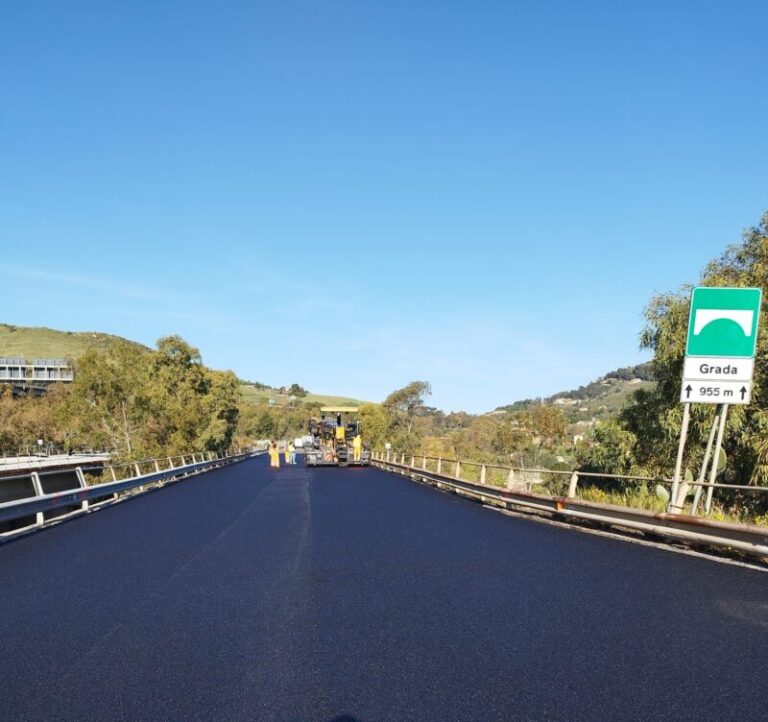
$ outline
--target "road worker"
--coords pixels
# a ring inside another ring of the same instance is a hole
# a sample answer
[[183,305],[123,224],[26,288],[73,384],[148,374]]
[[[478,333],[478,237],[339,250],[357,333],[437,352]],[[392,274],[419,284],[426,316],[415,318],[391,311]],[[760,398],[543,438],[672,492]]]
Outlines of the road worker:
[[354,462],[360,462],[361,458],[362,444],[362,439],[359,431],[354,438],[353,441]]
[[269,448],[270,466],[273,468],[279,468],[280,466],[279,451],[276,442],[272,441]]
[[342,416],[339,412],[336,417],[335,436],[336,443],[346,441],[346,429],[342,421]]
[[287,463],[292,465],[296,465],[296,454],[295,445],[293,441],[289,441],[287,447]]

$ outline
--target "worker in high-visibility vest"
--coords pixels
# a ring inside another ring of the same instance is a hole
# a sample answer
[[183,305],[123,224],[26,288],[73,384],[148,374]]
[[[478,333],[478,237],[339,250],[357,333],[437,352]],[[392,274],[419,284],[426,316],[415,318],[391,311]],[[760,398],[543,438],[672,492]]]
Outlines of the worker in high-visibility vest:
[[280,468],[279,451],[276,442],[272,441],[269,448],[270,466],[273,468]]
[[360,462],[361,458],[362,444],[362,439],[359,433],[353,439],[354,462]]

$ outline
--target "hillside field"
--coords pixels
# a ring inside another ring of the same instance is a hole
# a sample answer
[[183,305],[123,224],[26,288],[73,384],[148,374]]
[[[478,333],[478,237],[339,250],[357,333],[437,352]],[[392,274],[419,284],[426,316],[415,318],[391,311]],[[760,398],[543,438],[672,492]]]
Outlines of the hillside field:
[[79,358],[87,351],[93,349],[107,352],[126,345],[143,350],[148,350],[145,346],[118,336],[95,332],[69,332],[40,327],[24,327],[7,324],[0,324],[0,357],[23,357],[28,361],[38,358]]
[[[279,406],[284,406],[289,404],[290,400],[290,396],[286,394],[281,394],[274,390],[268,389],[257,389],[250,385],[242,384],[240,388],[244,400],[248,403],[256,405],[261,404],[268,404],[270,399],[274,400],[274,405]],[[316,394],[309,393],[307,396],[296,399],[300,403],[318,403],[325,406],[358,406],[367,402],[348,397]]]

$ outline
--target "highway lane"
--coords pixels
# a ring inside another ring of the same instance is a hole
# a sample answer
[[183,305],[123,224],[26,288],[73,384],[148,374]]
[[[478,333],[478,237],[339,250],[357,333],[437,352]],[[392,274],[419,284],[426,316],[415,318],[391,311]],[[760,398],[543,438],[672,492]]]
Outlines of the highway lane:
[[377,470],[284,468],[274,473],[261,458],[195,478],[0,546],[0,720],[307,720],[372,722],[376,720],[764,720],[768,713],[768,687],[763,683],[768,659],[768,574],[512,518]]

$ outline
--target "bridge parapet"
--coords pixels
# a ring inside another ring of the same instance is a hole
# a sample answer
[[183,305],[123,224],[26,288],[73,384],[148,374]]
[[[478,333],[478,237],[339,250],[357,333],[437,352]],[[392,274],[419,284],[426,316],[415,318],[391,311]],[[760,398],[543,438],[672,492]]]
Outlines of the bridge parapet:
[[[145,460],[118,465],[79,467],[75,469],[50,471],[33,471],[0,479],[0,539],[35,529],[70,516],[123,500],[138,493],[217,468],[242,461],[264,452],[250,452],[231,455],[208,452],[194,452],[180,456]],[[109,481],[99,483],[107,473]]]
[[[658,539],[719,548],[730,552],[734,550],[768,560],[768,527],[709,520],[686,514],[667,513],[602,502],[589,501],[579,497],[579,483],[589,480],[611,479],[670,487],[671,479],[606,474],[568,470],[527,469],[398,453],[388,450],[373,454],[373,466],[396,473],[444,491],[449,491],[497,508],[553,517],[558,520],[609,528],[616,531],[631,530]],[[722,491],[768,493],[768,487],[760,487],[699,482],[700,487],[711,486]],[[698,482],[688,482],[694,487]]]

